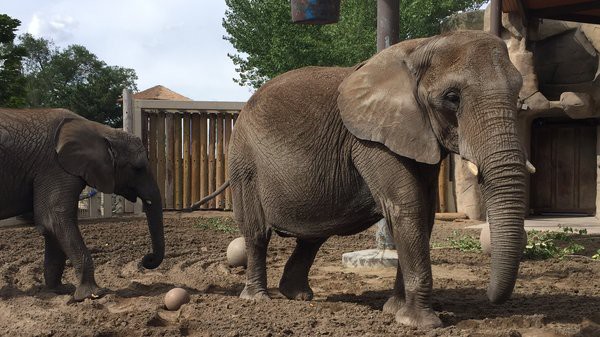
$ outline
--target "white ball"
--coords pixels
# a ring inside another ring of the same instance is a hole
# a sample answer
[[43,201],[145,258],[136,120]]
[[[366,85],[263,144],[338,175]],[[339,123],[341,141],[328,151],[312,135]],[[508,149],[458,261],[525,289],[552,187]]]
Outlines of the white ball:
[[245,243],[245,237],[238,237],[230,242],[227,249],[227,259],[229,266],[233,267],[244,266],[244,268],[247,264],[247,257]]
[[490,231],[489,224],[487,223],[486,222],[480,234],[480,242],[482,250],[484,254],[489,255],[491,254],[491,246]]
[[172,311],[177,310],[184,304],[188,303],[190,300],[190,295],[185,289],[181,288],[174,288],[166,293],[164,300],[165,305],[167,309]]

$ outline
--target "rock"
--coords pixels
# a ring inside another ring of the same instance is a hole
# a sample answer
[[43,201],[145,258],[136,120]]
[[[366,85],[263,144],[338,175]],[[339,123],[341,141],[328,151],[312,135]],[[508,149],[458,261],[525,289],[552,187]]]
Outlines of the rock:
[[578,119],[594,117],[594,103],[592,97],[587,93],[563,92],[560,97],[560,104],[568,116],[574,119]]
[[347,268],[373,268],[396,267],[398,266],[398,258],[396,250],[389,250],[369,249],[365,250],[346,253],[342,254],[342,265]]
[[464,162],[459,155],[454,155],[453,160],[455,164],[455,181],[457,209],[460,212],[464,213],[472,220],[485,220],[485,207],[482,200],[481,193],[477,178],[467,169],[465,160]]
[[536,92],[532,95],[524,100],[524,104],[526,104],[529,110],[533,110],[538,111],[548,110],[550,108],[550,104],[548,100],[543,94],[538,91],[539,92]]
[[580,23],[547,19],[545,19],[536,25],[538,26],[533,25],[530,27],[529,32],[528,39],[532,41],[540,41],[563,33],[571,30],[575,30],[582,25]]
[[535,44],[533,52],[534,56],[534,62],[541,92],[550,100],[555,100],[559,98],[560,93],[552,92],[546,92],[544,86],[547,84],[567,84],[590,83],[594,80],[598,67],[599,57],[594,47],[586,37],[580,28],[540,41]]
[[482,252],[487,255],[491,255],[491,244],[490,231],[489,224],[485,223],[480,234],[480,241]]
[[511,61],[523,77],[523,85],[520,92],[519,97],[523,99],[529,97],[535,93],[538,89],[538,79],[536,73],[535,73],[533,53],[526,51],[511,53],[510,56]]

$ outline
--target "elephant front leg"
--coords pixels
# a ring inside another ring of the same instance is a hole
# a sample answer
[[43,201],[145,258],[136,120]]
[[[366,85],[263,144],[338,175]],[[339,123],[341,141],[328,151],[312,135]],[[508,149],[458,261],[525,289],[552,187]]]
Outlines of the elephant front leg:
[[51,234],[44,234],[45,240],[44,278],[46,286],[52,291],[61,294],[67,294],[72,291],[62,283],[62,277],[65,267],[66,257],[56,239]]
[[87,298],[95,299],[104,295],[105,289],[100,288],[95,281],[93,260],[89,251],[85,245],[79,229],[75,224],[58,229],[55,234],[61,247],[73,265],[79,283],[72,298],[76,301],[81,301]]
[[297,246],[286,264],[279,286],[280,292],[289,299],[304,300],[310,300],[314,297],[308,281],[308,274],[319,249],[326,239],[307,240],[297,239]]
[[429,239],[433,218],[431,196],[435,194],[437,188],[435,184],[439,169],[438,165],[421,165],[409,159],[397,156],[382,146],[368,142],[360,142],[354,150],[353,157],[355,165],[367,183],[391,230],[398,255],[398,272],[393,295],[383,307],[386,312],[395,313],[397,322],[407,325],[422,328],[442,327],[442,322],[432,309],[431,301],[432,291],[432,277],[429,246]]
[[81,233],[77,225],[78,196],[84,184],[78,178],[57,173],[50,179],[40,179],[34,191],[34,214],[36,224],[44,229],[46,240],[45,265],[44,276],[49,287],[59,286],[64,266],[64,256],[70,260],[74,268],[78,282],[73,298],[76,301],[81,301],[87,298],[98,298],[104,294],[104,290],[97,286],[94,276],[94,267],[91,255],[84,243]]
[[[395,290],[395,294],[386,304],[389,312],[398,309],[395,313],[396,321],[403,324],[423,328],[433,328],[442,326],[442,322],[432,309],[431,301],[432,291],[432,277],[429,246],[429,239],[428,230],[422,227],[425,220],[422,216],[403,215],[398,214],[391,216],[392,230],[397,251],[399,263]],[[404,289],[404,296],[400,293]]]
[[398,311],[405,303],[405,294],[404,281],[400,264],[398,262],[396,278],[393,291],[393,295],[387,300],[383,307],[383,312],[386,313],[395,315]]

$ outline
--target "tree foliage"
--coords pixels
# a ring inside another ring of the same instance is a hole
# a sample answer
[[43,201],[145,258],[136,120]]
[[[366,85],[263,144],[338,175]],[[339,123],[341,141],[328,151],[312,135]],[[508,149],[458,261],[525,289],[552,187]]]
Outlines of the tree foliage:
[[[297,25],[291,23],[290,4],[288,0],[225,0],[228,7],[222,24],[228,33],[225,37],[239,53],[228,55],[236,65],[239,78],[233,80],[241,85],[257,88],[270,78],[289,70],[310,65],[333,66],[351,66],[370,57],[376,50],[376,1],[354,0],[341,0],[340,22],[330,25]],[[400,0],[400,36],[401,40],[438,34],[440,22],[446,17],[455,12],[479,7],[486,0]]]
[[16,35],[15,33],[21,21],[12,18],[4,14],[0,14],[0,106],[13,107],[21,107],[25,105],[25,79],[21,71],[21,62],[25,54],[25,50],[21,47],[15,46],[14,42]]
[[62,107],[67,108],[89,119],[113,126],[119,126],[122,122],[122,113],[117,101],[124,88],[136,89],[136,83],[137,77],[134,70],[115,66],[109,66],[81,45],[71,45],[63,49],[56,48],[52,42],[43,38],[37,38],[26,34],[20,37],[21,44],[27,52],[23,65],[27,83],[27,105],[31,107]]
[[52,41],[27,34],[20,36],[17,43],[15,33],[21,22],[4,14],[0,14],[0,106],[36,108],[40,107],[55,108],[67,108],[89,119],[113,126],[120,126],[122,122],[122,110],[118,103],[118,99],[125,88],[136,90],[137,75],[133,69],[107,65],[82,45],[71,45],[63,49],[56,47]]
[[20,37],[21,44],[27,52],[23,67],[27,82],[27,102],[29,107],[65,107],[89,119],[115,126],[120,125],[122,113],[117,101],[124,88],[136,89],[135,82],[137,78],[134,70],[115,66],[109,66],[81,45],[72,45],[62,49],[56,48],[52,42],[43,38],[37,38],[26,34]]

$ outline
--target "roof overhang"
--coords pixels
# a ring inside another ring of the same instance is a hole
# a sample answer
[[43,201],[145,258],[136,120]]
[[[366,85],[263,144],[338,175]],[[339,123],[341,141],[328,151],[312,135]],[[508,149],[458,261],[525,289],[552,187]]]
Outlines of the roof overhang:
[[522,17],[527,20],[533,18],[549,19],[580,22],[596,24],[600,24],[600,1],[596,0],[502,0],[502,12],[519,12]]

